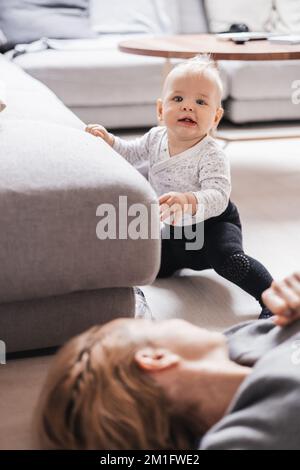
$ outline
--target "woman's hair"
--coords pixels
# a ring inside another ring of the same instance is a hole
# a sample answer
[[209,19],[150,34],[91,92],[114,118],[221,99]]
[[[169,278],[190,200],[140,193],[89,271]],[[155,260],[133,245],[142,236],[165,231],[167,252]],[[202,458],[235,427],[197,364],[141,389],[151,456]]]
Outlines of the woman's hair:
[[37,410],[35,427],[39,446],[43,449],[87,449],[110,450],[143,449],[191,449],[196,438],[191,430],[191,425],[186,418],[175,416],[172,407],[163,390],[148,373],[143,371],[134,360],[134,356],[140,347],[151,346],[147,333],[131,331],[130,324],[117,320],[104,327],[94,327],[68,342],[56,356],[41,395]]

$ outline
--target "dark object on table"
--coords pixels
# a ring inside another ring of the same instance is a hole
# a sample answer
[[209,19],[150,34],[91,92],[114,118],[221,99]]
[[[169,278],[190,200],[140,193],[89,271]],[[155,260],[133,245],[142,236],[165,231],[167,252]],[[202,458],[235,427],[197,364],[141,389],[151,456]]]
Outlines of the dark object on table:
[[248,26],[246,24],[242,23],[236,23],[231,25],[229,31],[227,31],[233,33],[238,32],[248,32],[250,31]]
[[[246,33],[250,31],[249,27],[246,24],[242,23],[235,23],[230,26],[229,30],[223,31],[217,34],[219,34],[219,35],[223,34],[234,33]],[[248,40],[240,38],[239,38],[237,39],[232,39],[234,43],[239,44],[243,44]]]
[[[229,32],[234,33],[244,32],[248,32],[250,31],[248,26],[246,24],[242,23],[235,23],[230,26]],[[235,39],[237,40],[233,40],[235,44],[243,44],[247,41],[243,39]]]

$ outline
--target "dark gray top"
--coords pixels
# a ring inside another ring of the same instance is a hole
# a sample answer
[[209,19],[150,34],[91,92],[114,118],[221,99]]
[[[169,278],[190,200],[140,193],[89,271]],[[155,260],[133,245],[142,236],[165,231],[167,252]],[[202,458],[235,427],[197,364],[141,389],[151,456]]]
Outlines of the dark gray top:
[[271,320],[259,320],[238,325],[225,332],[228,341],[231,359],[242,365],[253,366],[253,371],[241,385],[231,403],[226,414],[203,438],[200,446],[200,450],[285,450],[300,449],[300,320],[287,327],[283,328],[276,327]]

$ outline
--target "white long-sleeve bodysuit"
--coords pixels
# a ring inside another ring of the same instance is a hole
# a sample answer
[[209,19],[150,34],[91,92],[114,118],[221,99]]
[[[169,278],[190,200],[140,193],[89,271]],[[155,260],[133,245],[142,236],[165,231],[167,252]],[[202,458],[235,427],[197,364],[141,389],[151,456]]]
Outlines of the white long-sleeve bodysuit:
[[179,154],[170,157],[168,144],[167,129],[163,126],[153,128],[142,137],[129,141],[116,137],[113,148],[134,166],[146,161],[149,161],[149,181],[158,196],[171,191],[182,192],[193,192],[198,201],[197,212],[193,218],[193,222],[217,216],[224,212],[228,204],[231,190],[230,169],[228,158],[213,137],[207,136],[191,148]]

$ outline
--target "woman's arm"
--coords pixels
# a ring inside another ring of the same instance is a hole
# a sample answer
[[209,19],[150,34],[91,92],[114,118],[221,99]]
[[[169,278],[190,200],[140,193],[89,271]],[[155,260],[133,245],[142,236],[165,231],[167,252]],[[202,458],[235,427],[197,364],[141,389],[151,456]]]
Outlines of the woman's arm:
[[297,272],[280,281],[274,281],[269,289],[264,292],[262,298],[267,307],[274,313],[275,317],[274,321],[279,326],[285,326],[299,319],[300,319],[300,272]]

